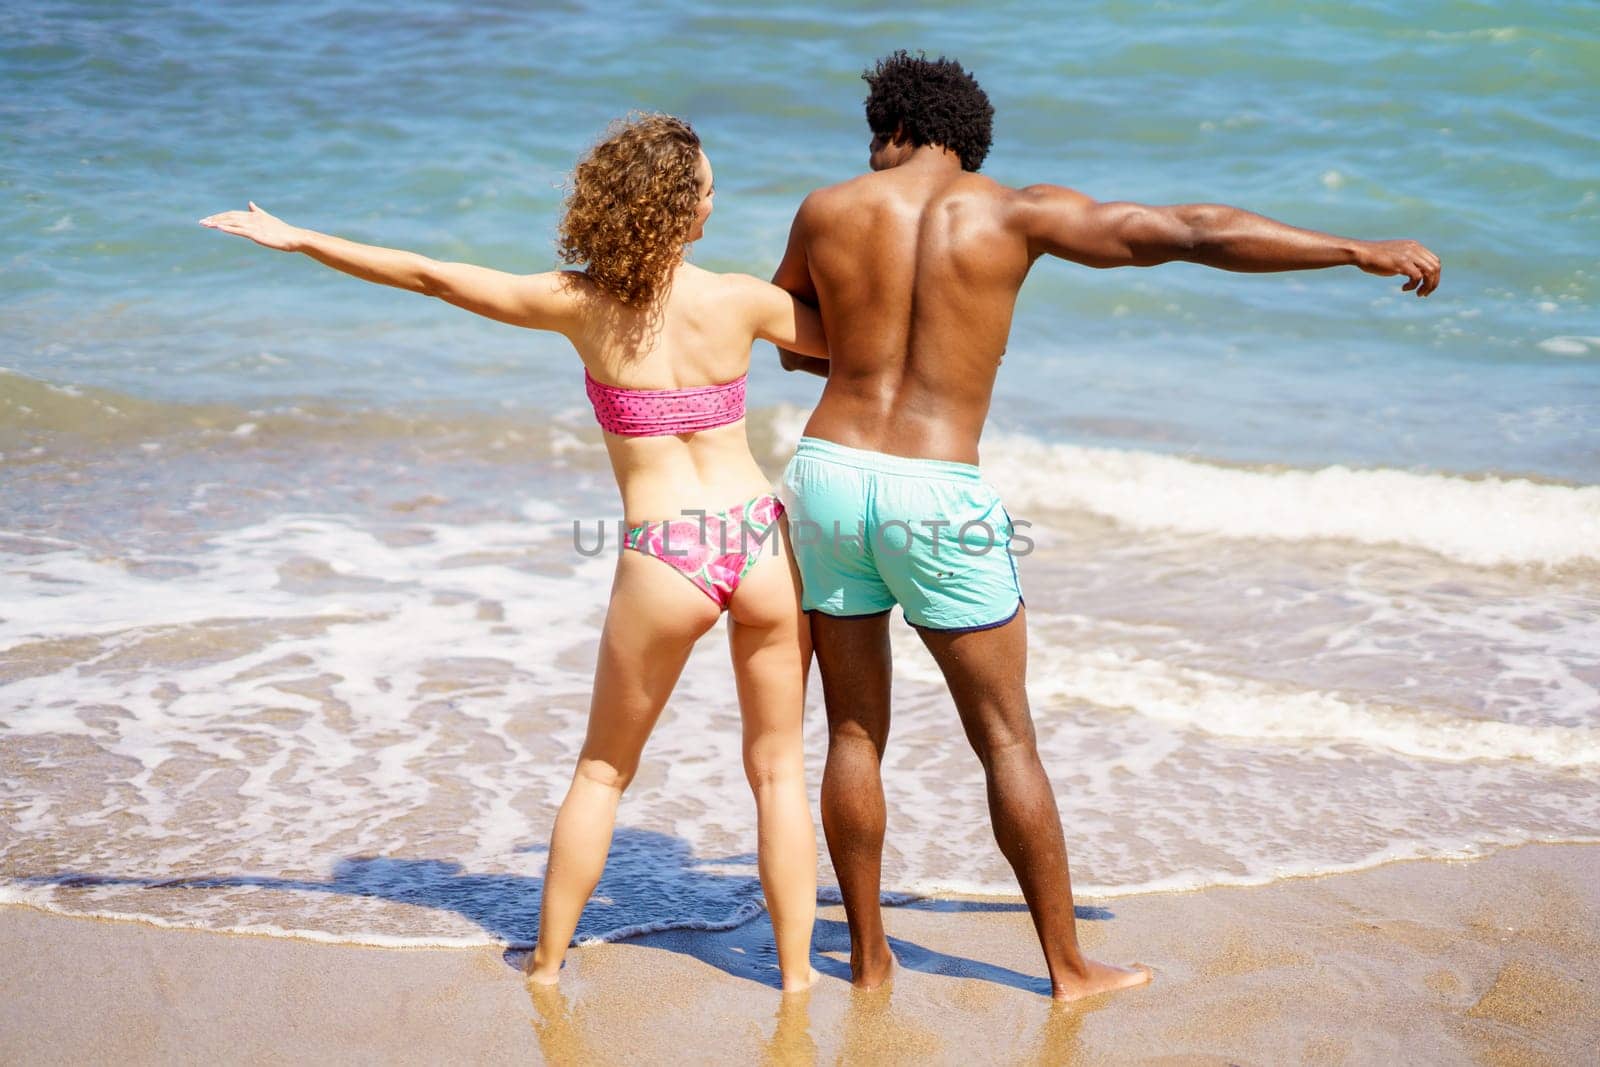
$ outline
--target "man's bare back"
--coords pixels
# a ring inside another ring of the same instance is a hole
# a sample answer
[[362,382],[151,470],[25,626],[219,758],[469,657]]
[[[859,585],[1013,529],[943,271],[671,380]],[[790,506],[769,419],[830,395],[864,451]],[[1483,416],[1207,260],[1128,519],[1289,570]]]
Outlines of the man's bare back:
[[[807,435],[885,453],[977,463],[977,444],[1008,335],[1017,294],[1031,264],[1028,248],[1013,219],[1015,191],[928,153],[923,158],[813,193],[801,209],[791,241],[803,243],[803,257],[814,292],[798,285],[802,299],[813,299],[822,310],[832,356],[825,393],[806,431]],[[778,285],[797,281],[781,270]]]

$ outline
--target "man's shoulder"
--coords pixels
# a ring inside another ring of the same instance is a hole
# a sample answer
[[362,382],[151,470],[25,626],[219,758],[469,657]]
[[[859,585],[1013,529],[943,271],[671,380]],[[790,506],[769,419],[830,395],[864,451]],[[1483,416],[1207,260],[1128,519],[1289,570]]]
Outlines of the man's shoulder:
[[965,172],[960,180],[948,186],[941,194],[941,200],[960,205],[966,212],[975,212],[1006,231],[1026,231],[1031,218],[1050,195],[1047,191],[1056,187],[1036,186],[1015,187],[978,172]]
[[873,201],[875,195],[871,183],[863,181],[873,175],[862,175],[845,181],[815,189],[802,200],[795,214],[795,231],[807,239],[825,234],[837,234],[842,226],[848,228],[853,219],[858,219]]
[[1051,229],[1057,227],[1064,218],[1077,218],[1083,209],[1094,204],[1093,198],[1068,187],[1046,183],[1039,183],[1015,188],[1003,186],[1004,195],[1000,202],[1007,225],[1016,230],[1032,235],[1042,228]]
[[1014,203],[1025,208],[1070,205],[1079,206],[1093,203],[1093,199],[1085,194],[1068,187],[1047,183],[1038,183],[1009,190]]
[[858,205],[861,201],[875,195],[875,174],[867,173],[830,185],[817,188],[807,195],[800,205],[801,214],[824,214]]
[[1013,187],[980,172],[966,172],[958,186],[959,195],[971,197],[980,197],[1000,205],[1008,205],[1026,202],[1033,187]]

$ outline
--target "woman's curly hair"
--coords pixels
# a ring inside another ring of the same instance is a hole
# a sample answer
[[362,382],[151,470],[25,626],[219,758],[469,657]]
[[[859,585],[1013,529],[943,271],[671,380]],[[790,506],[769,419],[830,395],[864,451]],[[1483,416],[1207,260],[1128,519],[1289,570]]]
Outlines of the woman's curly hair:
[[912,57],[903,49],[877,61],[875,67],[862,73],[870,88],[865,105],[867,121],[874,134],[888,137],[901,130],[913,146],[936,145],[955,151],[964,170],[978,171],[992,144],[993,106],[976,81],[957,61],[944,58],[929,60],[923,55]]
[[635,114],[611,124],[604,137],[576,165],[558,234],[558,255],[567,264],[584,263],[587,276],[601,289],[631,307],[648,307],[656,300],[688,240],[700,196],[698,172],[699,138],[687,122],[665,114]]

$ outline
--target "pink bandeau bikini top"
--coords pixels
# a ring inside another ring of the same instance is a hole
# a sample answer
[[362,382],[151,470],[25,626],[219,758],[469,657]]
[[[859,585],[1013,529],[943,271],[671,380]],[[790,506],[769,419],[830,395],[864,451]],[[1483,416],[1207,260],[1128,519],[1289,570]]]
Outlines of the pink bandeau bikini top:
[[723,426],[744,418],[747,374],[725,384],[678,389],[638,390],[611,386],[596,381],[585,368],[585,381],[587,394],[602,429],[621,436],[650,436],[684,434]]

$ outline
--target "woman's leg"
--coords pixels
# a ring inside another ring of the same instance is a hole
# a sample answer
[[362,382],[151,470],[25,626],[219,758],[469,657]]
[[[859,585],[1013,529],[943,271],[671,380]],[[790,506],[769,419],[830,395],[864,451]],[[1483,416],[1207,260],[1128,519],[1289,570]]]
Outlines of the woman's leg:
[[636,771],[642,749],[679,676],[695,641],[716,623],[721,611],[711,599],[663,562],[630,550],[621,553],[601,639],[587,733],[573,780],[553,827],[542,896],[538,944],[527,966],[531,981],[554,983],[581,914],[601,875],[609,850],[619,798]]
[[763,558],[742,580],[730,605],[729,635],[735,678],[743,719],[744,765],[757,804],[759,872],[773,926],[784,991],[807,988],[816,977],[809,960],[816,901],[816,838],[806,788],[802,726],[805,684],[811,656],[809,629],[799,609],[799,579],[783,539],[777,558]]

